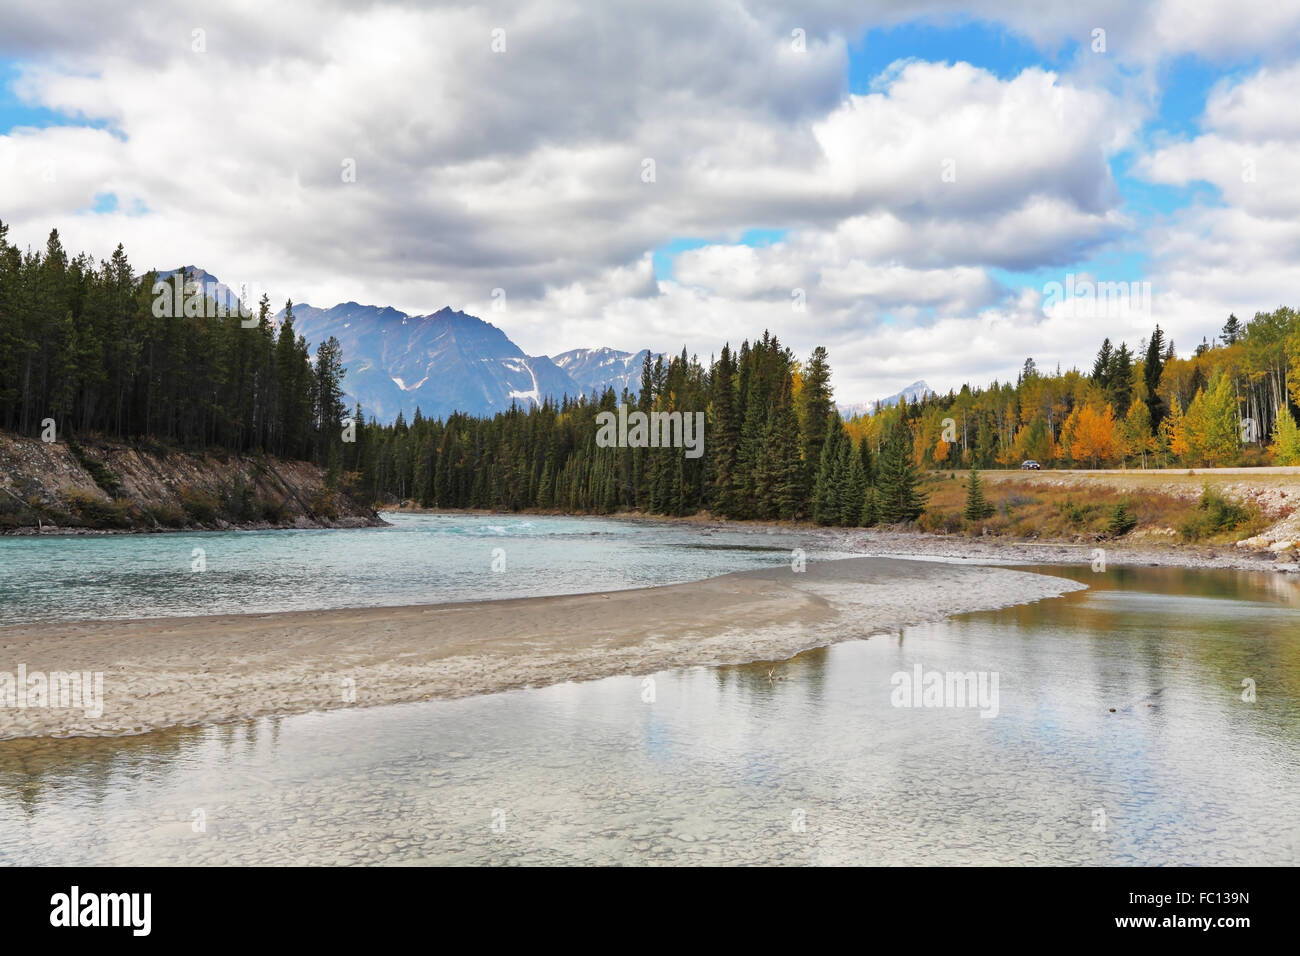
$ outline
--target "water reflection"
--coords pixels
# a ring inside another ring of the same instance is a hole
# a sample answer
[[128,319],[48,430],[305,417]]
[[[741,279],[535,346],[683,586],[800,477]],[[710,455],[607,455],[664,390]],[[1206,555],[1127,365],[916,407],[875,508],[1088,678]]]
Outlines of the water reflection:
[[[644,701],[642,675],[467,699],[298,716],[108,740],[0,742],[0,863],[166,863],[790,863],[1295,864],[1300,830],[1300,723],[1300,620],[1293,581],[1262,575],[1122,567],[1103,573],[1052,568],[1090,584],[1090,591],[809,651],[789,661],[659,673],[653,703]],[[999,673],[999,717],[985,720],[974,709],[892,707],[890,676],[919,664],[928,670]],[[1244,678],[1256,681],[1256,701],[1242,701]]]

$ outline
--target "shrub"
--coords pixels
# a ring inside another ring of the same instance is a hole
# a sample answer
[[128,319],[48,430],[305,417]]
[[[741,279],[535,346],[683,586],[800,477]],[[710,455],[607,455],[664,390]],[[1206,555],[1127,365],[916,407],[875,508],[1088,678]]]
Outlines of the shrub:
[[936,508],[932,506],[922,513],[917,520],[917,525],[920,530],[932,533],[955,533],[961,530],[963,525],[963,520],[961,514]]
[[261,515],[261,505],[256,501],[253,491],[244,480],[241,474],[226,497],[226,512],[237,520],[243,522],[250,522],[256,520]]
[[63,497],[72,510],[75,517],[88,527],[95,528],[130,528],[139,517],[131,502],[123,499],[106,500],[94,494],[76,489],[64,493]]
[[1006,496],[998,505],[998,511],[1005,517],[1012,517],[1014,510],[1037,503],[1037,499],[1032,497],[1023,495],[1017,493],[1013,493]]
[[337,519],[338,509],[333,492],[324,487],[320,487],[313,494],[309,501],[309,507],[315,515],[331,520]]
[[1196,510],[1182,524],[1180,531],[1186,540],[1196,540],[1235,529],[1246,521],[1250,516],[1249,510],[1244,506],[1232,501],[1207,484],[1204,488]]
[[1095,504],[1087,504],[1077,505],[1068,497],[1065,502],[1061,503],[1058,507],[1062,516],[1069,524],[1077,527],[1085,525],[1095,517],[1099,511],[1099,506]]
[[215,496],[209,493],[191,486],[187,486],[179,490],[180,501],[185,512],[195,521],[202,523],[211,523],[216,519],[220,506],[219,502]]
[[79,464],[103,491],[111,497],[116,497],[122,488],[122,478],[102,463],[87,456],[81,446],[75,442],[69,441],[68,446]]
[[172,504],[160,504],[150,508],[148,513],[153,520],[162,527],[177,528],[183,527],[187,522],[185,510]]

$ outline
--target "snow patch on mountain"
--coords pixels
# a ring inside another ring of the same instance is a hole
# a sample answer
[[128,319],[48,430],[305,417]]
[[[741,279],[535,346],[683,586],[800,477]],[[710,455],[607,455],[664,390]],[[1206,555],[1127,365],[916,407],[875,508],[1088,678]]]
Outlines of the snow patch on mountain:
[[882,408],[892,406],[901,401],[911,402],[919,400],[936,393],[922,380],[918,380],[889,396],[874,401],[854,403],[837,403],[837,407],[841,415],[845,420],[864,415],[869,415],[874,412],[877,406]]

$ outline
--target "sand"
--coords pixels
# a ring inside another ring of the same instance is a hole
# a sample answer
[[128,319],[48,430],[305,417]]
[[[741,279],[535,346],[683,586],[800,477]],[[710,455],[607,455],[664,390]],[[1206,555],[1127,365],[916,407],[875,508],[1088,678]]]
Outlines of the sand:
[[1085,586],[1068,579],[1007,569],[876,558],[852,558],[808,564],[804,574],[785,568],[731,574],[699,582],[616,592],[437,605],[101,622],[48,623],[0,628],[0,670],[103,672],[103,710],[98,716],[67,707],[0,707],[0,739],[40,736],[110,736],[266,716],[470,695],[620,675],[640,676],[675,667],[784,660],[807,648],[883,633],[959,613],[1051,598]]

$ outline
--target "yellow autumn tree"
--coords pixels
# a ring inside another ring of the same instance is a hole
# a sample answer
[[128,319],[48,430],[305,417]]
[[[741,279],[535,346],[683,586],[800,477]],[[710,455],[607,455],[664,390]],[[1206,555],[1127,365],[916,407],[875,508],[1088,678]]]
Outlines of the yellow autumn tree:
[[1213,466],[1232,464],[1240,455],[1240,439],[1237,415],[1237,405],[1229,377],[1219,372],[1205,388],[1198,391],[1183,419],[1183,429],[1191,463]]
[[1144,469],[1146,466],[1146,454],[1156,449],[1156,440],[1152,433],[1150,409],[1142,397],[1136,397],[1132,403],[1124,420],[1119,429],[1121,452],[1126,468],[1128,457],[1139,457]]
[[1160,423],[1160,446],[1173,460],[1182,461],[1191,453],[1191,446],[1188,440],[1186,420],[1179,400],[1176,395],[1172,397],[1168,415]]
[[1275,423],[1271,448],[1275,463],[1282,465],[1300,465],[1300,428],[1288,409],[1282,409]]
[[1116,457],[1116,423],[1114,409],[1108,402],[1100,411],[1090,404],[1077,405],[1067,422],[1066,429],[1070,439],[1070,454],[1076,462],[1087,460],[1093,468],[1098,467],[1099,462]]

